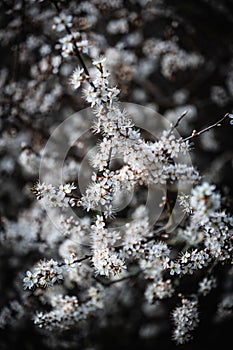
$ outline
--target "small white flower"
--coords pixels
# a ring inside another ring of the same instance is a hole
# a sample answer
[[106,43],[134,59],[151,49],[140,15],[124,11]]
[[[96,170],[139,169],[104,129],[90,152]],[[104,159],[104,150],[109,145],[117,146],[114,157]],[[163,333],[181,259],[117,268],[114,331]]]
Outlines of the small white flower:
[[65,193],[66,194],[70,194],[72,191],[73,190],[77,188],[74,184],[64,184],[66,185],[61,185],[59,186],[59,190]]
[[26,274],[27,275],[23,280],[25,290],[26,289],[28,288],[31,289],[37,284],[38,279],[36,275],[29,271],[27,271]]
[[84,69],[79,67],[75,69],[70,79],[70,82],[74,89],[78,89],[79,88],[81,84],[85,79]]
[[182,256],[180,260],[181,260],[181,263],[185,263],[184,264],[188,262],[191,255],[187,250]]
[[54,24],[55,22],[54,28],[59,32],[63,31],[67,27],[72,27],[72,16],[68,15],[63,14],[65,13],[60,13],[59,16],[54,17]]
[[170,267],[170,273],[171,275],[178,274],[178,276],[181,272],[181,267],[179,263],[177,262],[171,261],[170,264],[169,269]]
[[102,56],[99,56],[101,57],[95,59],[95,61],[94,59],[92,63],[94,63],[92,64],[96,66],[101,65],[106,61],[106,57]]

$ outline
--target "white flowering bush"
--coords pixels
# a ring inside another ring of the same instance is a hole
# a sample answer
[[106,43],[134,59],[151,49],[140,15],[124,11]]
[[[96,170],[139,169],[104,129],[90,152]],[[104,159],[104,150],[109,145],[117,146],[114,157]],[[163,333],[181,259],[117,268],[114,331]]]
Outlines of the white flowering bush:
[[[45,348],[62,348],[105,349],[105,341],[100,339],[103,331],[106,339],[125,325],[132,345],[136,339],[153,339],[148,349],[152,347],[157,338],[165,336],[168,346],[176,347],[193,341],[206,317],[202,309],[210,296],[219,291],[211,321],[218,324],[232,318],[232,243],[233,223],[229,195],[212,180],[232,157],[230,150],[218,157],[219,142],[215,135],[216,129],[223,133],[231,128],[233,116],[231,112],[232,92],[232,58],[227,65],[226,88],[215,85],[211,86],[210,97],[212,103],[220,108],[220,116],[207,124],[199,122],[198,109],[203,101],[191,103],[192,87],[179,88],[179,80],[189,73],[198,75],[206,70],[208,57],[202,52],[181,46],[174,31],[183,23],[172,6],[166,8],[166,1],[79,1],[31,1],[3,2],[2,7],[6,12],[0,34],[4,46],[16,51],[13,76],[6,61],[0,73],[3,90],[1,107],[3,132],[1,138],[2,203],[0,240],[2,263],[0,330],[4,333],[2,345],[16,344],[6,336],[7,332],[23,333],[28,326]],[[148,27],[160,17],[169,21],[169,33],[163,37],[147,35]],[[205,150],[215,155],[207,173],[198,169],[196,163],[205,161]],[[145,118],[151,113],[157,118],[164,114],[168,122],[147,127]],[[171,100],[160,91],[159,79],[164,84],[177,84]],[[158,82],[154,84],[149,78],[157,73]],[[197,139],[197,156],[193,145]],[[133,106],[120,101],[134,102]],[[186,121],[190,114],[192,122]]]

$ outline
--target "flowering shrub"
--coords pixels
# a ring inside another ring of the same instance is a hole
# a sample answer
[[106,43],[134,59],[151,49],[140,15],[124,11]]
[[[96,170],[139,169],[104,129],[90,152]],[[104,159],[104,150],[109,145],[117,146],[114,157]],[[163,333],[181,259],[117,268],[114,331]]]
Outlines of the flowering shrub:
[[[169,39],[147,37],[143,30],[157,16],[172,17],[171,29],[177,28],[180,20],[171,9],[164,7],[163,1],[110,1],[79,1],[47,1],[15,1],[9,6],[5,1],[7,32],[1,29],[0,34],[5,46],[15,45],[20,54],[16,59],[24,78],[11,77],[7,65],[0,71],[3,89],[2,114],[7,115],[10,128],[5,121],[1,142],[4,155],[1,166],[7,174],[18,173],[18,180],[6,179],[5,194],[14,193],[20,187],[24,189],[18,199],[9,195],[8,203],[15,202],[12,215],[2,212],[1,244],[13,271],[13,286],[0,312],[0,328],[16,327],[21,320],[30,320],[42,337],[46,337],[50,348],[59,346],[69,348],[86,341],[94,328],[107,328],[111,314],[117,315],[121,309],[128,311],[138,306],[148,315],[152,312],[159,318],[161,313],[168,318],[170,336],[176,345],[188,343],[204,317],[200,310],[202,300],[222,284],[218,274],[222,270],[230,280],[232,273],[232,214],[220,189],[193,165],[190,157],[195,139],[200,140],[201,150],[218,148],[214,133],[217,126],[230,128],[232,113],[224,113],[216,120],[195,131],[186,120],[189,109],[194,120],[198,115],[195,105],[188,104],[189,90],[179,89],[174,94],[171,106],[166,98],[155,92],[169,122],[163,130],[144,129],[142,110],[136,105],[134,110],[120,100],[134,95],[133,102],[143,102],[147,105],[146,114],[159,108],[146,97],[155,89],[148,79],[156,72],[171,84],[183,73],[203,68],[206,59],[204,54],[180,47],[174,32]],[[232,95],[232,68],[227,74],[227,93],[221,86],[213,86],[210,94],[213,102],[219,106],[226,106]],[[217,321],[231,317],[232,295],[226,292],[218,303],[215,317]],[[146,338],[159,332],[159,328],[146,329],[142,323],[138,334]],[[80,111],[66,123],[67,113],[76,111],[77,105]],[[65,149],[51,148],[57,142]],[[98,32],[103,24],[106,37]],[[139,112],[139,120],[131,111]],[[180,136],[179,127],[186,135]],[[127,316],[120,315],[122,323]],[[62,179],[58,176],[62,166]],[[163,311],[165,306],[170,316]],[[89,106],[84,113],[79,112]],[[85,167],[85,161],[91,169]]]

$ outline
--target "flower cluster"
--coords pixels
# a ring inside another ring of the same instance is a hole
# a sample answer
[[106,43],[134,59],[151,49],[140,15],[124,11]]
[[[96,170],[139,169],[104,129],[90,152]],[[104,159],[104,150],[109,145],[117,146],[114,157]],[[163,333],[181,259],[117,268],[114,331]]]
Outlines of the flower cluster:
[[165,41],[153,39],[148,39],[144,44],[143,49],[144,53],[156,62],[161,60],[161,71],[163,75],[167,78],[172,78],[177,71],[181,70],[185,70],[188,68],[195,68],[204,63],[203,57],[199,54],[195,53],[196,52],[189,53],[182,49],[178,47],[178,46],[174,39],[170,41]]
[[155,283],[149,284],[145,292],[145,298],[149,301],[147,302],[151,303],[155,302],[156,299],[159,299],[170,298],[174,292],[174,289],[172,285],[171,280],[161,281],[163,280],[159,280]]
[[[85,279],[87,286],[93,277],[104,284],[122,281],[141,274],[148,282],[144,295],[146,300],[151,304],[158,300],[171,297],[175,294],[177,286],[176,276],[191,275],[213,263],[215,258],[224,261],[228,259],[230,253],[227,245],[231,239],[228,227],[232,220],[224,212],[220,213],[221,203],[220,194],[215,192],[215,186],[205,182],[194,187],[189,195],[182,194],[178,199],[187,216],[185,228],[180,227],[173,233],[176,237],[165,235],[169,242],[158,240],[150,225],[149,214],[146,207],[141,205],[131,215],[131,222],[126,223],[124,229],[112,228],[110,223],[116,213],[114,205],[121,192],[129,193],[143,186],[169,184],[175,187],[177,182],[196,184],[201,178],[195,168],[182,163],[182,155],[187,155],[190,149],[189,138],[176,138],[172,124],[171,129],[163,131],[156,141],[146,141],[143,137],[140,129],[136,128],[127,111],[122,109],[117,102],[119,91],[117,87],[111,87],[109,71],[106,66],[104,57],[92,60],[91,75],[85,66],[76,68],[71,77],[70,82],[74,89],[82,87],[84,99],[89,103],[93,111],[94,119],[91,128],[92,132],[99,135],[98,152],[91,155],[90,161],[95,170],[92,175],[92,181],[78,200],[72,193],[77,187],[73,184],[60,185],[57,189],[52,184],[38,183],[34,188],[37,198],[50,207],[81,207],[88,212],[95,213],[94,223],[89,217],[77,220],[72,217],[61,219],[59,227],[66,238],[59,248],[60,255],[65,259],[63,264],[53,260],[39,262],[32,272],[28,271],[24,281],[25,288],[48,287],[62,281],[67,286],[81,283]],[[50,329],[56,327],[64,329],[70,328],[81,320],[86,318],[90,311],[103,306],[98,300],[95,287],[91,287],[92,301],[79,304],[76,297],[53,296],[51,300],[52,311],[45,313],[39,312],[34,320],[36,325]],[[176,327],[172,336],[177,343],[183,343],[190,339],[190,333],[198,324],[197,300],[193,302],[183,298],[181,307],[177,306],[172,314]],[[213,280],[204,279],[200,285],[197,293],[204,295],[215,285]],[[169,247],[177,241],[187,241],[187,248],[174,258],[174,251]],[[77,247],[89,234],[90,251]],[[122,163],[115,170],[112,161],[117,158],[122,159]],[[71,51],[79,50],[79,55],[83,49],[74,45],[72,40]],[[136,270],[131,269],[132,264],[137,266]],[[83,252],[84,258],[77,258]],[[168,272],[172,279],[166,278]],[[74,35],[69,33],[70,40]],[[108,279],[102,281],[101,276]],[[179,163],[173,160],[180,159]],[[168,199],[163,196],[163,201]],[[193,250],[187,249],[194,246]],[[92,276],[92,266],[94,271]],[[93,297],[95,302],[93,307]]]
[[[34,324],[42,330],[39,334],[50,347],[55,347],[72,348],[73,340],[76,348],[88,339],[93,350],[100,347],[94,343],[97,329],[105,329],[123,324],[122,317],[129,317],[128,326],[137,329],[139,337],[146,338],[155,337],[167,327],[166,301],[175,327],[172,337],[178,345],[188,342],[199,322],[200,301],[220,284],[223,290],[217,309],[216,321],[231,317],[232,303],[232,232],[233,222],[226,197],[227,189],[215,186],[214,178],[232,157],[231,152],[219,153],[209,168],[209,173],[199,172],[191,163],[200,164],[198,153],[220,151],[222,146],[214,127],[219,126],[229,116],[231,125],[233,114],[227,114],[214,124],[207,120],[206,106],[214,104],[214,110],[228,108],[233,100],[232,82],[233,78],[232,49],[229,42],[230,61],[224,55],[224,65],[215,51],[209,55],[197,45],[190,47],[189,43],[196,40],[194,27],[189,26],[188,18],[182,18],[166,0],[152,1],[93,0],[89,1],[18,1],[1,2],[0,8],[7,7],[7,14],[0,29],[1,45],[13,54],[8,60],[2,57],[3,66],[0,70],[2,129],[0,141],[1,208],[0,235],[1,281],[6,282],[6,304],[0,311],[0,328],[5,328],[33,315]],[[43,145],[56,134],[64,147],[70,147],[62,164],[62,184],[56,177],[61,160],[54,143],[49,151],[43,152]],[[164,114],[168,122],[163,128],[144,125],[152,110]],[[199,151],[190,158],[193,142],[200,135]],[[192,33],[192,40],[178,40],[182,32]],[[221,83],[208,78],[213,73],[223,78]],[[202,115],[208,125],[199,131]],[[121,100],[137,103],[132,109]],[[138,102],[147,107],[144,116]],[[48,170],[49,178],[44,178],[42,168]],[[9,266],[9,276],[5,277],[5,266]],[[199,93],[201,86],[207,86],[203,94]],[[74,118],[65,118],[78,110]],[[223,272],[224,283],[217,276]],[[12,289],[8,286],[12,275]],[[138,329],[138,315],[142,321]],[[214,117],[212,108],[209,118]]]
[[50,261],[42,261],[36,264],[36,265],[33,270],[33,272],[29,271],[27,271],[26,276],[23,280],[25,289],[27,288],[31,289],[40,287],[42,288],[49,287],[53,286],[53,284],[62,280],[63,280],[63,269],[59,266],[57,262],[52,259],[48,260]]
[[88,42],[85,36],[81,36],[80,32],[73,32],[72,34],[68,34],[63,37],[60,40],[59,38],[59,43],[58,50],[59,48],[61,52],[61,56],[67,58],[67,57],[75,55],[75,52],[77,49],[84,53],[87,53],[88,51]]
[[190,274],[194,273],[194,271],[198,269],[202,269],[205,265],[207,265],[210,260],[210,257],[208,253],[204,250],[199,250],[199,251],[196,249],[191,252],[187,251],[186,252],[182,254],[181,258],[177,261],[176,262],[172,261],[169,266],[171,275],[178,274]]
[[[103,138],[98,147],[98,154],[93,155],[92,164],[101,174],[94,173],[93,178],[93,183],[87,188],[86,193],[81,200],[83,206],[88,210],[97,210],[98,206],[102,206],[102,210],[107,216],[112,214],[112,203],[116,195],[120,191],[132,191],[137,185],[164,184],[169,181],[172,183],[176,181],[196,182],[199,178],[199,174],[193,167],[180,163],[171,163],[171,159],[187,154],[189,149],[189,141],[177,140],[172,130],[164,131],[158,141],[152,142],[145,141],[141,136],[140,130],[136,128],[125,110],[121,110],[115,101],[119,92],[116,87],[110,88],[108,80],[108,74],[104,65],[105,59],[101,58],[92,62],[97,69],[97,78],[91,80],[84,73],[82,69],[75,70],[70,83],[76,87],[81,86],[81,80],[87,80],[88,88],[84,88],[84,96],[94,110],[96,117],[93,128],[93,132],[102,134]],[[109,171],[109,165],[113,157],[118,157],[123,159],[124,164],[121,168],[114,171]]]
[[173,332],[173,337],[177,344],[182,344],[186,342],[192,337],[191,333],[197,326],[199,322],[199,317],[198,313],[197,302],[195,301],[190,300],[186,299],[182,299],[182,306],[179,306],[173,311],[172,316],[175,327],[174,331]]
[[102,302],[102,297],[101,292],[94,288],[90,288],[89,292],[90,298],[87,302],[80,305],[79,304],[76,296],[67,296],[59,295],[51,297],[50,303],[53,308],[53,310],[47,313],[38,312],[34,318],[34,322],[37,326],[41,328],[45,328],[49,330],[53,330],[54,328],[58,328],[62,330],[70,329],[74,325],[78,322],[87,318],[89,314],[93,313],[97,309],[103,307]]
[[216,287],[217,283],[216,278],[212,276],[208,277],[210,278],[205,277],[202,281],[199,282],[199,288],[198,292],[203,295],[205,296],[210,293],[211,290]]
[[[224,241],[230,239],[231,233],[228,228],[232,226],[232,218],[225,211],[221,212],[221,198],[219,193],[215,190],[216,186],[205,182],[192,189],[191,197],[180,197],[180,202],[187,212],[191,213],[190,219],[188,224],[184,230],[180,230],[181,239],[186,241],[191,246],[195,246],[201,242],[204,242],[208,250],[213,256],[221,254],[221,246],[224,247]],[[213,238],[217,235],[218,238]],[[218,252],[214,253],[216,249]],[[212,233],[210,238],[210,232]],[[217,239],[219,243],[216,242]]]
[[124,269],[126,269],[124,262],[114,250],[114,246],[120,238],[119,232],[115,231],[106,229],[104,221],[103,216],[97,216],[96,224],[92,226],[92,236],[93,252],[92,261],[97,274],[103,275],[108,277],[121,274]]
[[69,198],[65,196],[68,195],[77,187],[72,184],[70,184],[60,185],[57,189],[52,185],[47,185],[44,183],[39,183],[39,182],[32,188],[35,193],[37,197],[37,199],[42,200],[42,201],[45,206],[48,205],[52,207],[68,207],[69,205]]

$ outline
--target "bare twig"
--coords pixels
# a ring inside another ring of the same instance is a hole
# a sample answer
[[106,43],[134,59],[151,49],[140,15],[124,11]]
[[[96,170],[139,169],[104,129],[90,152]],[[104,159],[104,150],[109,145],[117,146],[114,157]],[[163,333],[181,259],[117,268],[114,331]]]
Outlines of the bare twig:
[[195,137],[199,136],[205,132],[206,132],[213,128],[217,126],[221,126],[221,124],[227,117],[228,119],[229,113],[226,113],[220,120],[213,124],[198,132],[195,129],[192,134],[192,135],[189,136],[181,140],[183,141],[187,141]]
[[171,126],[171,128],[168,135],[170,135],[174,129],[178,126],[182,119],[187,115],[188,111],[186,109],[178,118],[175,124]]
[[112,280],[107,280],[99,278],[98,276],[94,278],[97,280],[97,281],[107,287],[112,285],[113,284],[118,283],[122,281],[130,279],[138,276],[142,271],[143,270],[139,269],[129,274],[118,279]]

